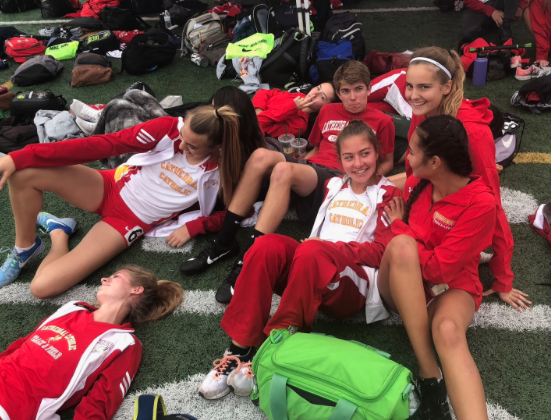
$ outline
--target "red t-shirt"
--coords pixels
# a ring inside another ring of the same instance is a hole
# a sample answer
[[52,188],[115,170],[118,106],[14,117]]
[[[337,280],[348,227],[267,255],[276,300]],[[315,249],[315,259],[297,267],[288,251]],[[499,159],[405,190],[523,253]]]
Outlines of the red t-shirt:
[[346,110],[343,104],[326,104],[320,111],[309,138],[310,143],[319,148],[319,151],[312,157],[307,160],[311,163],[321,165],[331,169],[336,169],[344,172],[341,162],[335,147],[335,142],[338,135],[348,124],[351,120],[360,119],[372,128],[376,135],[379,143],[379,154],[382,159],[389,153],[393,153],[394,149],[395,128],[391,117],[377,110],[369,108],[360,113],[353,114]]

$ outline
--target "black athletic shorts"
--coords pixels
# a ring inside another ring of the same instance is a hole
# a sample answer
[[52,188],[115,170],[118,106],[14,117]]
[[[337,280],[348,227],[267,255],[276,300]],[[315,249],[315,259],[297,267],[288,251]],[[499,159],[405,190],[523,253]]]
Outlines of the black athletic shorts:
[[324,200],[325,194],[325,187],[326,181],[334,177],[344,175],[341,171],[310,163],[303,159],[297,160],[286,154],[284,154],[286,161],[292,163],[305,164],[310,166],[316,171],[317,177],[317,184],[314,190],[307,196],[301,196],[292,191],[291,192],[291,205],[295,208],[298,217],[301,222],[312,224],[315,220],[319,209]]

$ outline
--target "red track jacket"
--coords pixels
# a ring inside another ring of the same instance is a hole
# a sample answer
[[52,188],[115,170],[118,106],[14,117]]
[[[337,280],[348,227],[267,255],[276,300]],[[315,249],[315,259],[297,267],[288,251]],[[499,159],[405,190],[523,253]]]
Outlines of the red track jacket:
[[529,5],[529,14],[536,43],[536,60],[548,60],[551,46],[551,7],[548,6],[547,10],[543,10],[544,0],[521,0],[519,4],[519,8],[524,9]]

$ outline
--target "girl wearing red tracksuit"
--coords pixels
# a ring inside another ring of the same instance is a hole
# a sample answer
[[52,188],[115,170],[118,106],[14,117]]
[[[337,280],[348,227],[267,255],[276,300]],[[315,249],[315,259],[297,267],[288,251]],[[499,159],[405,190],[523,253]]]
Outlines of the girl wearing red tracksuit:
[[[457,419],[487,420],[485,397],[480,375],[469,351],[465,334],[482,300],[482,287],[478,275],[480,252],[491,243],[498,207],[492,191],[482,179],[474,174],[471,160],[470,143],[466,130],[458,120],[446,115],[437,115],[421,122],[411,137],[408,159],[413,175],[407,179],[404,190],[405,207],[402,199],[395,200],[385,210],[391,221],[392,232],[396,235],[387,246],[379,269],[378,286],[382,298],[389,309],[400,313],[419,364],[421,402],[419,410],[411,417],[416,420],[452,420],[446,397],[448,391]],[[512,295],[518,304],[529,304],[523,293],[518,291]],[[438,354],[447,385],[438,366],[433,344]]]
[[551,9],[549,6],[549,0],[520,0],[519,7],[517,14],[518,18],[523,13],[529,30],[534,34],[536,45],[536,59],[535,63],[539,63],[543,67],[549,66],[549,55],[551,48]]
[[11,344],[0,356],[0,420],[47,420],[58,419],[56,412],[76,405],[74,420],[107,420],[113,418],[121,404],[136,374],[141,361],[142,345],[134,335],[130,322],[144,322],[157,319],[173,311],[183,300],[182,287],[173,282],[159,281],[153,273],[140,267],[127,266],[108,278],[103,278],[97,295],[99,309],[82,302],[69,302],[41,323],[33,332]]
[[308,94],[283,92],[277,89],[269,90],[262,89],[257,92],[252,100],[262,132],[271,137],[276,138],[287,133],[298,137],[299,135],[304,136],[308,128],[308,124],[310,115],[319,111],[324,105],[332,102],[335,98],[335,92],[331,83],[323,83],[312,88]]
[[[207,399],[221,398],[232,390],[239,395],[248,395],[252,388],[247,363],[252,359],[254,348],[262,343],[271,330],[293,326],[306,331],[311,330],[318,309],[330,317],[341,319],[365,310],[368,323],[385,318],[388,314],[380,301],[376,285],[377,269],[387,243],[391,238],[390,225],[382,209],[395,197],[400,195],[399,190],[377,173],[378,149],[374,132],[361,120],[353,120],[337,137],[336,146],[346,174],[344,178],[334,177],[327,182],[325,199],[319,210],[310,238],[301,244],[291,238],[274,234],[259,237],[245,255],[242,270],[237,280],[233,297],[222,319],[221,326],[233,340],[222,360],[215,362],[215,367],[205,378],[199,390],[200,394]],[[269,321],[273,291],[283,296],[278,309]]]
[[[52,237],[52,248],[50,254],[41,264],[31,284],[31,291],[36,297],[43,298],[54,296],[70,288],[124,250],[156,225],[179,215],[180,226],[166,239],[170,246],[180,246],[192,237],[206,231],[218,231],[224,215],[221,211],[212,215],[218,198],[222,197],[226,203],[230,200],[246,158],[239,137],[239,116],[228,106],[217,109],[210,105],[194,109],[188,114],[186,124],[181,118],[163,117],[118,132],[51,144],[32,145],[0,159],[1,187],[9,177],[11,201],[15,219],[16,233],[15,246],[0,271],[0,287],[14,281],[26,261],[42,251],[44,247],[40,238],[35,236],[35,225],[39,223]],[[53,192],[69,203],[86,211],[97,213],[103,217],[73,250],[68,250],[68,238],[76,229],[76,219],[60,219],[46,213],[40,213],[43,191]],[[110,171],[99,171],[79,164],[129,152],[139,153],[130,158],[126,165]],[[25,252],[37,251],[24,260]]]
[[[490,261],[490,268],[495,277],[492,287],[486,294],[497,292],[502,300],[517,308],[515,294],[512,284],[514,276],[511,269],[511,265],[514,243],[508,220],[501,205],[500,184],[495,162],[495,145],[489,125],[494,115],[488,110],[489,102],[486,98],[474,101],[463,100],[463,83],[465,75],[459,58],[454,51],[448,51],[438,47],[427,47],[419,50],[414,53],[407,71],[406,97],[412,107],[412,121],[409,135],[410,139],[417,126],[429,116],[440,115],[450,115],[462,121],[468,135],[470,152],[474,175],[478,176],[489,186],[493,193],[498,206],[492,243],[494,254]],[[406,175],[410,176],[412,172],[409,162],[406,162]],[[400,181],[390,177],[391,181],[398,185]]]

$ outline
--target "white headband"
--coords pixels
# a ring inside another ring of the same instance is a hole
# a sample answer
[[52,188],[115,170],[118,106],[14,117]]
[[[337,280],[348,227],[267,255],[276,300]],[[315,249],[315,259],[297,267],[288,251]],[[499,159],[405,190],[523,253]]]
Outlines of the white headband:
[[436,61],[429,58],[421,57],[416,57],[411,60],[410,63],[414,61],[426,61],[436,66],[446,73],[449,78],[452,79],[452,76],[448,69],[447,69],[441,64]]

